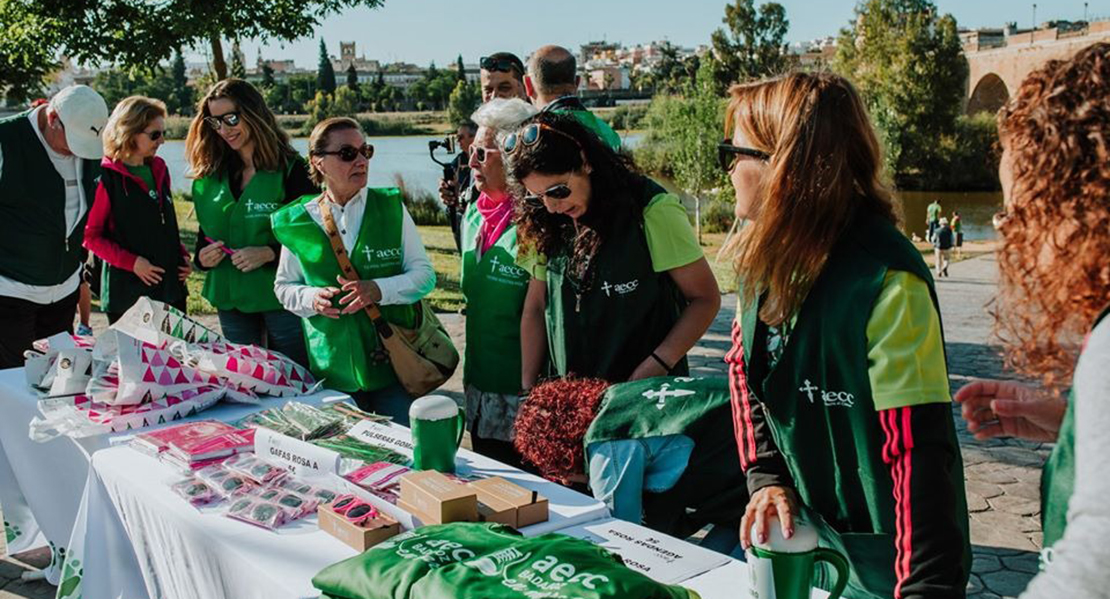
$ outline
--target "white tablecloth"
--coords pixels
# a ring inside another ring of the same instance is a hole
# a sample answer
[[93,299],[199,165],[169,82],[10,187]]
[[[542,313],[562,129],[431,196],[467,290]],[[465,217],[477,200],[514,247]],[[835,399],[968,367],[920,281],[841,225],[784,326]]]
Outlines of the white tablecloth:
[[[49,543],[56,559],[47,570],[48,581],[58,585],[63,560],[70,540],[88,476],[90,455],[134,434],[122,433],[75,439],[61,437],[41,444],[28,437],[29,423],[39,414],[38,397],[26,383],[22,368],[0,370],[0,508],[3,512],[8,541],[8,553],[16,553]],[[286,399],[264,401],[260,406],[221,403],[191,418],[165,425],[200,419],[236,420],[259,409],[284,405]],[[346,394],[327,391],[296,399],[314,405],[347,398]]]

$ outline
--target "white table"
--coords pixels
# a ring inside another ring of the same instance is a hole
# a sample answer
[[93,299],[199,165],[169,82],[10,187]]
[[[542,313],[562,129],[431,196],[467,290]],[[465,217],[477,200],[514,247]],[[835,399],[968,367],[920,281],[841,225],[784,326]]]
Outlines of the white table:
[[[0,370],[0,508],[9,527],[7,549],[10,554],[48,544],[56,557],[46,571],[48,581],[58,585],[65,549],[69,544],[89,473],[90,456],[140,431],[75,439],[60,437],[42,444],[31,440],[28,434],[30,421],[39,415],[37,394],[26,384],[22,368]],[[288,399],[264,400],[262,406],[221,403],[190,418],[164,425],[178,424],[189,420],[210,419],[232,421],[263,408],[283,405]],[[316,405],[347,398],[343,393],[324,391],[294,400]]]

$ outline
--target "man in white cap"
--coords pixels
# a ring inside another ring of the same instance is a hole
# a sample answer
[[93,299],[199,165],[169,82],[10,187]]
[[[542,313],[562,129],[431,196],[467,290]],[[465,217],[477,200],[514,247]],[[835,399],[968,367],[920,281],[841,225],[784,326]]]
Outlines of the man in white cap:
[[46,105],[0,120],[0,369],[23,365],[23,353],[37,339],[72,329],[80,284],[83,234],[88,209],[93,201],[103,153],[100,134],[110,114],[103,98],[88,86],[74,85],[62,90]]

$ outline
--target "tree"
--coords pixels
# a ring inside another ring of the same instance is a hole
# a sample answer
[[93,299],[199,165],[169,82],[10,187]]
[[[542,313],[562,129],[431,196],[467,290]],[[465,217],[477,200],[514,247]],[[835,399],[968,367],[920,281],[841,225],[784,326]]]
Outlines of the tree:
[[458,80],[462,81],[466,81],[466,73],[464,63],[461,54],[457,58],[456,66],[457,76]]
[[787,45],[783,42],[789,26],[784,7],[776,2],[764,3],[756,10],[753,0],[736,0],[734,4],[725,6],[725,15],[722,20],[728,30],[720,28],[711,35],[713,53],[716,63],[713,74],[718,91],[722,91],[733,83],[756,79],[781,72],[787,64]]
[[[325,18],[351,7],[362,6],[378,8],[385,0],[236,0],[232,2],[184,0],[161,0],[154,2],[130,0],[2,0],[0,6],[17,5],[33,12],[34,22],[60,23],[58,38],[45,36],[53,55],[60,51],[82,63],[110,62],[125,67],[146,67],[169,59],[177,49],[208,46],[216,79],[224,79],[227,75],[222,40],[250,38],[265,41],[272,39],[291,41],[314,34]],[[6,19],[0,19],[5,25],[5,38],[9,35]]]
[[468,120],[481,103],[481,93],[477,84],[469,83],[465,81],[457,81],[454,89],[451,93],[448,101],[447,114],[449,122],[456,128]]
[[946,171],[953,167],[943,152],[945,140],[956,134],[957,117],[962,113],[964,88],[968,72],[954,17],[940,14],[930,0],[867,0],[858,7],[854,26],[841,31],[833,69],[853,80],[864,99],[883,141],[886,163],[898,186],[914,188],[933,187],[948,176]]
[[353,62],[348,67],[346,71],[346,86],[350,89],[357,95],[359,91],[359,84],[358,73]]
[[189,115],[193,113],[194,95],[194,89],[188,85],[185,62],[182,54],[179,50],[175,55],[171,69],[171,73],[173,88],[173,102],[170,107],[172,112],[182,115]]
[[261,67],[262,75],[262,80],[261,84],[263,88],[272,88],[275,84],[274,71],[272,67],[268,62],[264,62]]
[[42,92],[44,78],[59,66],[56,50],[63,23],[59,20],[37,12],[35,0],[0,0],[0,18],[4,31],[0,38],[0,89],[10,102],[22,102],[32,98]]
[[238,40],[233,42],[232,49],[232,58],[229,76],[241,79],[246,79],[246,72],[245,65],[243,61],[243,55],[240,48]]
[[335,93],[331,108],[331,116],[348,116],[352,117],[356,115],[358,111],[358,98],[356,92],[349,87],[344,86],[337,89]]
[[337,85],[335,72],[323,38],[320,39],[319,57],[317,77],[317,89],[327,94],[334,94]]

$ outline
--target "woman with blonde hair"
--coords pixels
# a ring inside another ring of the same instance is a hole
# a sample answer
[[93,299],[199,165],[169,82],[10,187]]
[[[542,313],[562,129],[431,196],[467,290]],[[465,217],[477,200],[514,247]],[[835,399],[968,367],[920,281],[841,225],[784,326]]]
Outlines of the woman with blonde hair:
[[[403,204],[400,190],[393,188],[367,188],[368,172],[374,148],[366,142],[357,120],[336,117],[319,122],[309,138],[309,166],[312,179],[324,189],[322,194],[306,196],[276,211],[271,217],[274,236],[283,245],[273,291],[286,309],[303,319],[311,370],[331,388],[351,394],[361,409],[391,416],[396,423],[407,424],[411,398],[398,381],[366,308],[376,304],[386,321],[409,330],[417,326],[419,301],[434,289],[436,277],[416,226]],[[346,276],[342,264],[347,261],[358,277]],[[346,255],[342,261],[335,252]]]
[[165,140],[166,107],[161,101],[141,96],[131,96],[121,101],[112,112],[102,135],[105,155],[101,162],[102,174],[85,228],[84,247],[103,260],[100,295],[101,307],[112,324],[142,296],[171,304],[185,312],[187,291],[185,281],[191,271],[188,253],[181,244],[166,163],[155,155]]
[[874,599],[964,598],[971,557],[962,464],[952,418],[940,316],[930,272],[919,253],[900,230],[890,195],[882,181],[879,144],[861,99],[847,80],[829,73],[790,73],[779,78],[733,87],[719,156],[735,187],[736,217],[750,221],[734,245],[740,287],[732,350],[727,354],[738,448],[751,496],[740,530],[743,544],[765,541],[773,517],[789,539],[799,516],[817,529],[823,545],[841,550],[852,564],[847,597]]
[[1042,484],[1042,571],[1031,583],[1021,599],[1091,599],[1105,597],[1110,579],[1105,565],[1110,557],[1110,510],[1107,503],[1110,487],[1106,456],[1110,453],[1110,412],[1105,405],[1110,386],[1110,326],[1105,317],[1110,307],[1110,272],[1106,266],[1110,243],[1110,43],[1094,44],[1065,61],[1049,61],[1025,80],[998,116],[1002,153],[999,171],[1005,203],[998,257],[1000,285],[996,327],[1005,345],[1008,364],[1024,375],[1041,379],[1042,388],[1008,381],[979,380],[966,385],[956,394],[969,428],[979,439],[1009,436],[1056,444],[1045,468]]
[[307,359],[300,319],[283,309],[272,290],[280,249],[271,229],[270,214],[302,196],[319,194],[318,188],[310,179],[304,159],[293,149],[288,135],[282,130],[260,93],[249,82],[229,78],[214,85],[199,103],[186,140],[187,159],[194,179],[192,193],[199,224],[195,257],[197,267],[208,272],[202,294],[217,310],[222,332],[231,342],[264,345],[306,365]]

